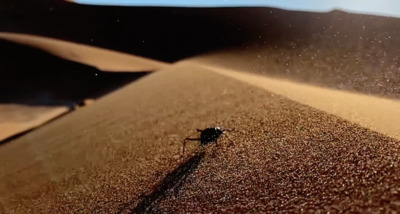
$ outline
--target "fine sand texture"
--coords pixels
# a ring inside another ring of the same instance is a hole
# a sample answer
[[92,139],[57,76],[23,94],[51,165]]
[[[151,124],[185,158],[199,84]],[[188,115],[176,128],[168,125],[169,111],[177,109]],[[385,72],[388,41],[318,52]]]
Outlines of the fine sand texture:
[[199,65],[227,76],[267,90],[276,94],[281,95],[295,101],[315,108],[340,117],[352,122],[400,140],[400,118],[393,115],[400,115],[400,101],[396,99],[390,99],[340,90],[336,90],[314,86],[282,79],[273,78],[263,75],[245,72],[236,71],[231,69],[213,65]]
[[110,50],[60,40],[44,37],[32,35],[14,33],[0,32],[0,38],[3,39],[21,44],[27,45],[41,49],[59,57],[84,64],[92,66],[104,71],[132,72],[139,71],[139,72],[146,71],[151,71],[158,70],[168,65],[162,62],[141,57]]
[[[345,211],[373,212],[400,209],[400,141],[355,124],[243,82],[190,63],[179,63],[159,72],[151,74],[117,91],[102,98],[88,107],[80,109],[44,127],[0,147],[0,174],[0,211],[24,213],[72,213],[190,212],[247,212],[282,211],[286,212]],[[182,142],[187,135],[196,136],[196,128],[219,126],[232,130],[217,143],[201,149],[197,143],[189,144],[186,154],[182,156]]]

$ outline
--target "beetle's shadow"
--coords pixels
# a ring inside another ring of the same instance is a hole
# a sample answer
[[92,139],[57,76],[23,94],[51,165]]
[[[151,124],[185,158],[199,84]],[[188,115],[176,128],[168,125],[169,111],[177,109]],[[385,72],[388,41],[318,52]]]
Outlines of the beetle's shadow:
[[168,174],[163,180],[155,189],[151,194],[143,196],[139,200],[140,202],[135,201],[125,204],[119,213],[152,213],[155,209],[158,204],[168,195],[176,195],[183,184],[187,178],[193,171],[197,169],[205,155],[204,151],[198,153],[192,157],[173,171]]

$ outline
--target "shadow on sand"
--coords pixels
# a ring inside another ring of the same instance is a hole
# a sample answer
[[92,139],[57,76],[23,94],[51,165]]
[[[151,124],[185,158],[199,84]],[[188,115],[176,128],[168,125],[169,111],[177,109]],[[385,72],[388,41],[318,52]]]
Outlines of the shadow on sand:
[[0,53],[0,57],[3,61],[0,64],[1,73],[0,74],[0,103],[13,104],[18,104],[34,106],[66,106],[72,109],[77,105],[83,105],[83,100],[88,99],[94,99],[102,96],[148,74],[148,72],[104,72],[94,67],[62,59],[37,49],[0,40],[0,46],[3,51]]
[[151,194],[143,196],[138,200],[141,202],[132,202],[125,204],[119,213],[152,213],[159,202],[164,199],[167,195],[172,194],[176,194],[187,178],[197,168],[201,162],[205,155],[205,152],[202,152],[195,155],[188,160],[176,169],[168,174],[164,179],[155,189]]

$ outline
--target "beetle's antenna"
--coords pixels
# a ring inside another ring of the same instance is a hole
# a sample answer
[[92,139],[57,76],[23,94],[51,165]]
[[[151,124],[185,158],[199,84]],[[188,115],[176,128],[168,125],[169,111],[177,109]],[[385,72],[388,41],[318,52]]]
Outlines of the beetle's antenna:
[[199,129],[195,129],[198,131],[196,132],[202,132],[204,130]]
[[183,152],[183,154],[185,154],[185,150],[186,142],[189,141],[201,141],[201,139],[199,138],[191,138],[187,137],[189,138],[184,139]]

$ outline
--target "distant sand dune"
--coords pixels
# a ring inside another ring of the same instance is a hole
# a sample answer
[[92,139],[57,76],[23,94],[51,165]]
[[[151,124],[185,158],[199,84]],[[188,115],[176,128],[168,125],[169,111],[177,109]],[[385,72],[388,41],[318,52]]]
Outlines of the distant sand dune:
[[[26,131],[30,130],[43,124],[69,111],[69,107],[63,106],[54,107],[52,106],[48,107],[44,106],[30,106],[14,105],[10,104],[6,105],[4,104],[0,106],[1,113],[5,113],[5,115],[0,116],[0,130],[2,130],[0,133],[0,142],[10,137]],[[24,119],[27,121],[19,121],[16,119]],[[26,118],[20,118],[25,116],[23,116],[24,113]],[[5,116],[11,118],[2,118]],[[18,115],[12,115],[16,113]]]
[[123,53],[106,49],[79,44],[55,39],[31,35],[0,32],[0,38],[3,39],[21,44],[27,45],[41,49],[62,58],[81,63],[93,66],[101,70],[106,71],[130,72],[139,71],[151,71],[161,69],[169,64],[162,62],[141,57]]
[[[0,33],[0,39],[4,39],[13,42],[34,47],[48,52],[58,57],[96,67],[101,70],[105,71],[126,72],[135,72],[135,74],[118,74],[121,75],[133,75],[138,74],[143,71],[152,71],[160,69],[168,64],[140,57],[109,50],[48,38],[30,35],[11,33]],[[49,106],[15,105],[8,103],[0,103],[0,112],[4,113],[2,117],[0,114],[0,142],[20,133],[33,129],[69,111],[69,108],[65,106]],[[56,76],[62,76],[70,78],[65,71],[72,67],[65,66],[69,63],[64,63],[62,69],[59,70],[55,69],[52,77],[47,76],[47,80]],[[85,89],[87,90],[100,82],[94,83],[89,82],[91,72],[95,69],[86,72],[86,75],[81,76],[75,81],[83,82],[83,77],[87,80]],[[42,66],[44,70],[40,69],[35,71],[42,75],[45,69],[49,68],[45,66],[55,62],[43,61],[43,63],[47,62],[47,64]],[[71,90],[65,87],[66,83],[59,82],[60,87],[72,94]],[[22,121],[15,120],[21,117],[21,115],[29,115],[29,119]],[[29,60],[19,62],[15,61],[16,64],[21,63],[28,63],[35,58],[30,56]],[[26,52],[16,52],[22,56],[26,56]],[[72,84],[76,88],[80,85],[75,82]],[[3,79],[4,82],[17,81],[8,79],[7,80]],[[39,83],[37,88],[45,87]],[[111,83],[113,79],[108,79],[107,82]],[[19,73],[15,69],[10,72]],[[12,96],[16,96],[15,91]],[[100,79],[96,77],[97,82]],[[57,82],[61,80],[56,78]],[[72,81],[70,79],[65,81]],[[71,73],[75,72],[71,70]]]
[[400,117],[397,116],[400,114],[400,101],[349,92],[341,91],[304,84],[294,82],[281,79],[271,78],[264,75],[260,75],[236,71],[234,70],[216,66],[204,64],[200,65],[216,72],[264,89],[269,91],[286,97],[297,102],[316,108],[376,131],[400,140]]

